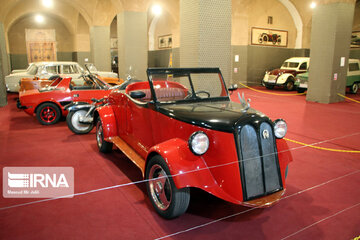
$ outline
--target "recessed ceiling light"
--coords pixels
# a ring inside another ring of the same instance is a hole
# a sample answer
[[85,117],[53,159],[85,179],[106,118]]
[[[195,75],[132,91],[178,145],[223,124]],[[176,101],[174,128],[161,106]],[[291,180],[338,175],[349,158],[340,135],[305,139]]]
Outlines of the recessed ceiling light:
[[157,16],[160,15],[161,15],[162,11],[162,7],[159,5],[154,5],[152,8],[152,13]]
[[42,15],[38,14],[35,16],[35,21],[38,23],[44,23],[45,19]]
[[53,6],[53,0],[42,0],[42,3],[44,7],[48,8],[52,8]]
[[310,4],[310,8],[314,9],[317,5],[317,3],[315,2],[313,2]]

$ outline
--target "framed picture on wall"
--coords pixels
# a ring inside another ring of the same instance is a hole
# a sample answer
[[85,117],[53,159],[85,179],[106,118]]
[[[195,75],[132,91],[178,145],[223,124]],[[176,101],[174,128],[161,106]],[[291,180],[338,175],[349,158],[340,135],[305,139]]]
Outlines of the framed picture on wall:
[[159,49],[166,48],[171,48],[172,46],[172,36],[171,34],[169,35],[159,36],[158,39],[158,47]]
[[360,31],[354,31],[352,32],[351,41],[351,48],[360,48]]
[[288,31],[283,30],[279,30],[262,28],[253,27],[251,30],[251,44],[254,45],[270,46],[279,47],[287,47],[288,43]]
[[27,51],[28,62],[30,63],[34,62],[51,61],[55,61],[57,60],[56,51],[56,42],[47,42],[43,41],[45,42],[28,42],[26,43]]

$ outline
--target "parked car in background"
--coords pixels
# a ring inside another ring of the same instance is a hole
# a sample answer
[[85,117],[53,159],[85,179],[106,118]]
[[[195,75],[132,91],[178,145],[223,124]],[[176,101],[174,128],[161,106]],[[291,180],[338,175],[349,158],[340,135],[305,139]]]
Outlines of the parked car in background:
[[[354,94],[358,92],[360,81],[360,60],[358,59],[349,59],[349,61],[346,80],[346,87],[349,88],[350,92]],[[297,75],[296,81],[295,84],[299,93],[305,92],[306,91],[308,87],[308,83],[309,73],[308,72],[301,74]]]
[[57,123],[60,119],[61,116],[66,116],[67,112],[64,108],[66,105],[74,101],[90,103],[92,98],[100,99],[106,97],[110,92],[112,90],[109,85],[98,78],[94,75],[83,75],[74,82],[71,77],[63,78],[59,77],[53,81],[51,85],[45,88],[38,89],[26,90],[19,92],[19,99],[17,104],[18,108],[22,109],[30,115],[35,115],[40,123],[44,125],[49,125]]
[[292,58],[286,60],[279,69],[275,69],[271,71],[267,71],[263,79],[262,83],[266,88],[271,89],[276,86],[283,87],[287,90],[290,91],[295,89],[294,85],[297,74],[306,72],[309,68],[310,58],[306,57],[298,57]]
[[85,63],[85,68],[91,72],[91,73],[96,74],[102,77],[114,78],[118,78],[118,74],[114,72],[98,71],[96,67],[93,63]]
[[[25,78],[31,80],[48,79],[54,75],[61,75],[68,76],[74,79],[78,78],[82,75],[87,73],[78,63],[74,62],[63,62],[57,61],[59,62],[41,62],[31,63],[25,72],[21,72],[13,73],[5,77],[5,81],[7,90],[11,92],[19,92],[21,79]],[[117,78],[117,74],[110,72],[102,72],[96,71],[95,73],[101,76],[106,77],[112,76]]]
[[160,69],[147,69],[148,81],[132,83],[126,87],[125,91],[115,90],[109,94],[107,105],[97,108],[94,117],[97,144],[100,152],[110,152],[114,144],[140,169],[145,179],[148,194],[152,204],[158,214],[163,217],[169,219],[179,216],[186,211],[190,200],[190,188],[199,188],[222,199],[233,203],[256,207],[267,207],[278,201],[284,193],[288,166],[293,159],[284,138],[288,127],[283,119],[273,121],[261,112],[251,108],[243,98],[239,104],[231,101],[221,73],[218,68],[162,68]]
[[[44,88],[48,86],[58,77],[60,77],[60,75],[53,75],[48,79],[38,79],[37,77],[31,78],[22,78],[20,82],[20,87],[19,92],[23,90],[27,90],[34,89]],[[106,77],[101,77],[97,75],[96,74],[97,77],[112,86],[120,85],[125,82],[124,81],[123,79],[114,78]],[[77,82],[78,80],[79,79],[80,83],[82,81],[81,78],[75,78],[71,81]],[[62,75],[61,77],[66,77],[66,75]]]

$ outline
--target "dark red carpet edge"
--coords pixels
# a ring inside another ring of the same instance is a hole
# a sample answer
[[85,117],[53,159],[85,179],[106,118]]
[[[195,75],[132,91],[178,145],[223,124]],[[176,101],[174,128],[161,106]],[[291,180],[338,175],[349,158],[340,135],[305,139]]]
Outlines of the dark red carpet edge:
[[[187,213],[175,220],[167,221],[160,218],[154,211],[147,197],[144,184],[134,185],[77,196],[71,199],[62,199],[29,205],[0,211],[0,239],[153,239],[174,234],[171,238],[176,239],[343,239],[351,239],[360,235],[360,154],[337,153],[306,148],[300,148],[298,144],[288,143],[293,149],[294,161],[291,165],[287,182],[287,197],[271,208],[252,210],[242,214],[247,208],[225,202],[200,191],[193,191],[190,206]],[[64,121],[54,126],[41,126],[35,119],[16,109],[15,102],[16,94],[8,94],[9,105],[0,109],[0,163],[2,168],[8,166],[72,166],[75,170],[75,192],[82,192],[109,186],[141,180],[141,173],[119,150],[109,155],[98,154],[94,133],[82,136],[71,134]],[[246,97],[251,98],[251,106],[265,113],[273,119],[284,118],[289,125],[288,138],[308,143],[314,143],[334,138],[338,139],[319,145],[324,147],[341,149],[360,150],[360,104],[348,101],[328,105],[305,102],[305,96],[275,96],[242,89]],[[0,208],[38,200],[39,199],[10,199],[1,197]],[[360,101],[360,94],[348,96]],[[236,92],[232,95],[233,101],[238,101]],[[268,92],[289,93],[277,90]]]

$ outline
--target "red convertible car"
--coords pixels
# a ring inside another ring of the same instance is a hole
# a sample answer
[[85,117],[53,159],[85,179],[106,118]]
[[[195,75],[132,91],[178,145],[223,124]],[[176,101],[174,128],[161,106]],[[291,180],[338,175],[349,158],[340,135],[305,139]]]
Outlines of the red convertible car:
[[280,119],[273,121],[263,114],[252,108],[244,101],[240,103],[231,102],[221,73],[218,68],[166,69],[163,69],[148,69],[148,82],[141,82],[130,84],[125,91],[115,90],[109,94],[108,105],[98,108],[95,114],[97,144],[101,152],[110,152],[114,144],[139,167],[146,181],[148,195],[157,213],[165,218],[171,219],[184,213],[187,209],[190,199],[190,188],[199,188],[222,199],[237,204],[261,207],[269,206],[279,200],[284,193],[288,165],[293,159],[284,138],[287,128],[285,121]]
[[67,112],[64,108],[65,106],[73,101],[91,103],[92,98],[100,99],[106,96],[110,93],[111,89],[109,85],[99,79],[94,75],[82,75],[82,77],[73,82],[71,77],[62,78],[60,77],[53,81],[51,85],[45,88],[26,90],[19,92],[19,99],[17,104],[18,108],[22,109],[31,116],[35,114],[40,124],[49,125],[57,123],[60,120],[61,116],[66,116]]

